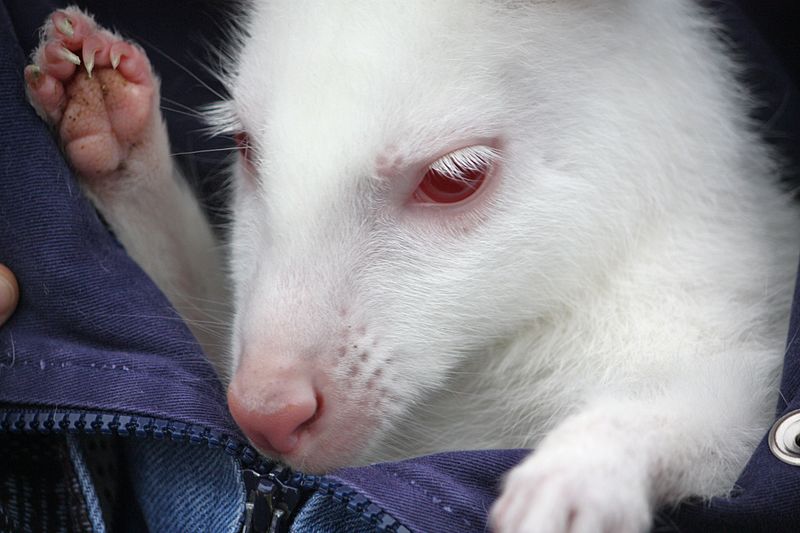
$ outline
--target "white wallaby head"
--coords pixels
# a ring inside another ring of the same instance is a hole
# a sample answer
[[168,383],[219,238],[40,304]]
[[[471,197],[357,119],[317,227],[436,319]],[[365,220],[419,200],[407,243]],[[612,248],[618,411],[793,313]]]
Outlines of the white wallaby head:
[[688,8],[684,2],[423,0],[322,2],[258,1],[231,83],[233,98],[228,107],[243,148],[237,161],[231,255],[236,311],[232,349],[230,403],[234,416],[257,447],[305,469],[324,470],[370,457],[379,458],[382,439],[414,404],[423,403],[465,359],[479,357],[549,311],[569,305],[581,294],[602,283],[603,273],[623,256],[641,228],[654,224],[668,203],[686,201],[698,191],[669,182],[674,151],[663,146],[692,137],[676,133],[702,120],[715,99],[699,93],[700,105],[684,100],[688,84],[703,92],[703,61],[661,37],[675,32]]

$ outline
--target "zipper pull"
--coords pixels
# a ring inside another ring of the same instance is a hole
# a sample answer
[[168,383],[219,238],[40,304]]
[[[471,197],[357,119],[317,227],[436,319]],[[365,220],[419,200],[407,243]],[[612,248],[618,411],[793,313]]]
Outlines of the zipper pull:
[[266,533],[270,522],[271,514],[267,499],[264,497],[265,487],[263,487],[259,495],[259,487],[262,480],[262,475],[255,470],[247,469],[243,471],[243,475],[247,496],[247,500],[245,504],[245,520],[240,533]]
[[302,498],[300,489],[289,484],[292,473],[288,467],[278,465],[265,475],[251,469],[243,470],[244,481],[247,492],[247,500],[245,506],[245,518],[241,533],[284,533],[288,532],[292,515]]

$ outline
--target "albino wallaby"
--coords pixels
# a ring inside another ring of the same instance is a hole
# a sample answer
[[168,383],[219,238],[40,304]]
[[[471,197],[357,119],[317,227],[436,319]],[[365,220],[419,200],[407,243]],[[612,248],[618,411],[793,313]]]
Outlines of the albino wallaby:
[[53,13],[25,76],[31,103],[57,131],[72,166],[124,245],[190,322],[209,312],[197,302],[225,300],[228,270],[234,314],[228,350],[196,330],[228,388],[230,411],[255,447],[293,466],[314,472],[444,450],[492,447],[534,447],[538,450],[509,474],[491,516],[495,531],[638,532],[649,527],[654,509],[692,495],[708,497],[727,493],[773,416],[797,249],[797,216],[777,185],[777,165],[747,118],[751,103],[736,78],[737,67],[718,37],[713,20],[692,0],[345,0],[339,1],[255,0],[226,78],[232,98],[208,111],[216,130],[236,135],[240,147],[233,167],[232,234],[225,257],[172,159],[159,108],[159,85],[143,52],[74,7]]

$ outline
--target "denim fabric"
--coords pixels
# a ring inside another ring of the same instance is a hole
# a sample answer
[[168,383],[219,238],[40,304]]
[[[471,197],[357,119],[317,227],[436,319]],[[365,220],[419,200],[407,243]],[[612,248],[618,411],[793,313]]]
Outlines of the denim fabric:
[[131,439],[126,445],[126,452],[133,491],[139,504],[149,531],[158,532],[198,532],[235,533],[244,511],[245,491],[240,468],[234,459],[218,450],[165,440],[161,441]]
[[73,533],[76,525],[88,524],[83,513],[83,498],[72,490],[74,475],[70,462],[64,458],[68,456],[65,439],[45,436],[33,439],[20,435],[0,435],[0,532],[26,533],[42,531],[48,533]]
[[99,499],[95,489],[94,483],[88,467],[80,439],[75,436],[69,435],[66,437],[69,456],[84,500],[93,533],[105,533],[107,529]]
[[375,531],[375,527],[363,520],[356,514],[348,511],[346,504],[336,500],[329,496],[315,494],[303,507],[290,528],[290,533],[371,533]]

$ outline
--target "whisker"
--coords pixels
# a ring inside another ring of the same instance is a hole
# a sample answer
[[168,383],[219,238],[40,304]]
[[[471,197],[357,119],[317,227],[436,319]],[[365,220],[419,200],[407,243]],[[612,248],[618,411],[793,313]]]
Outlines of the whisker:
[[222,148],[218,148],[198,150],[193,151],[179,152],[171,153],[170,156],[177,156],[190,155],[202,153],[215,152],[221,152],[225,151],[230,152],[234,151],[238,151],[241,149],[238,147],[226,147]]
[[199,113],[191,113],[177,109],[176,109],[161,105],[159,109],[170,112],[193,118],[203,118]]
[[137,41],[146,45],[161,56],[179,68],[199,83],[206,89],[214,95],[223,100],[227,98],[218,91],[214,89],[189,69],[156,46],[152,43],[140,37],[137,37]]
[[161,96],[161,100],[189,112],[195,113],[199,116],[203,116],[198,109],[192,107],[175,100],[169,98],[165,96]]

